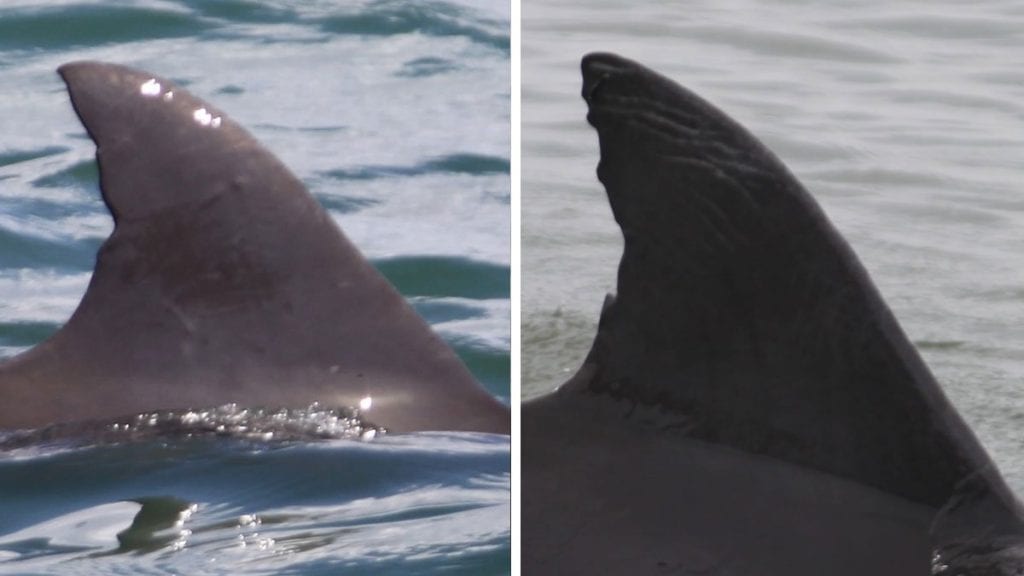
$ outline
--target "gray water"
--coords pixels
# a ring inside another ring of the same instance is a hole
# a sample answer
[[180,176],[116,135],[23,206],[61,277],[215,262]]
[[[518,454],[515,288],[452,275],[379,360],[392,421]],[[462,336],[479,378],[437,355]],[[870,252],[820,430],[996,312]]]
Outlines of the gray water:
[[835,3],[727,1],[629,3],[597,0],[584,2],[535,0],[523,3],[522,196],[523,394],[529,398],[560,385],[579,365],[591,343],[604,293],[613,290],[622,241],[594,172],[598,156],[596,133],[585,123],[585,106],[580,97],[579,57],[590,51],[614,51],[652,67],[702,95],[746,126],[778,154],[817,199],[857,252],[913,342],[1019,494],[1024,494],[1024,215],[1024,4],[1010,2],[887,2],[862,0]]

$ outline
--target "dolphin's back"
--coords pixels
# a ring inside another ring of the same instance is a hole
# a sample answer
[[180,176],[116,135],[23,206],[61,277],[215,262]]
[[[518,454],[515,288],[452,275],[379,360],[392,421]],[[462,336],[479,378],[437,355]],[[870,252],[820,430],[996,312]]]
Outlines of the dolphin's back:
[[[973,499],[986,503],[990,532],[1021,534],[1020,508],[976,438],[952,407],[878,293],[861,264],[807,192],[772,153],[732,119],[679,85],[633,62],[608,54],[592,54],[583,59],[583,96],[589,107],[588,119],[598,132],[601,154],[598,172],[625,240],[616,294],[607,299],[593,346],[578,374],[550,397],[524,406],[524,543],[548,541],[546,530],[574,531],[572,506],[564,523],[543,512],[558,506],[550,489],[564,495],[567,476],[597,478],[616,468],[625,487],[603,492],[595,487],[613,482],[606,477],[579,488],[599,511],[620,510],[623,531],[642,531],[662,501],[680,523],[679,543],[701,533],[701,523],[685,509],[717,510],[735,522],[716,535],[708,524],[709,552],[720,568],[710,574],[730,574],[728,558],[744,558],[741,573],[780,573],[787,564],[809,570],[828,555],[817,554],[845,539],[871,545],[879,555],[872,562],[820,567],[820,573],[926,574],[935,548],[958,538],[971,538],[948,510],[941,515],[943,526],[959,525],[947,542],[932,542],[932,521],[969,483]],[[780,550],[771,568],[749,564],[764,546]],[[577,526],[616,525],[597,511],[591,519],[576,518]],[[632,472],[647,468],[664,490],[659,492]],[[833,510],[845,525],[828,528],[821,511]],[[734,523],[744,520],[779,529],[752,532]],[[899,519],[896,534],[889,531],[886,509]],[[796,488],[806,496],[787,501],[783,494]],[[755,506],[775,494],[782,499],[774,505]],[[666,545],[669,565],[681,559]],[[749,483],[729,479],[747,471]],[[626,512],[630,490],[637,505]],[[631,538],[643,550],[645,538]]]

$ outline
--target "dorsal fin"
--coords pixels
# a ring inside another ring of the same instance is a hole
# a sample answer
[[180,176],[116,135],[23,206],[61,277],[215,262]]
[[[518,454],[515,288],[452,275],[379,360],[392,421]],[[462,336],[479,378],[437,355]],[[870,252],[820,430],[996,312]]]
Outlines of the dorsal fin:
[[601,154],[598,172],[625,240],[616,296],[607,302],[594,345],[579,376],[559,390],[563,396],[581,393],[610,396],[656,410],[640,410],[630,418],[668,429],[685,429],[688,435],[836,474],[920,502],[940,507],[963,479],[979,472],[992,479],[994,490],[1006,490],[992,463],[956,413],[905,336],[856,257],[811,198],[777,158],[744,129],[707,102],[668,79],[624,58],[594,53],[583,60],[583,96],[589,107],[588,121],[598,130]]
[[468,430],[508,432],[509,412],[474,380],[460,360],[353,246],[300,182],[269,152],[219,109],[151,74],[116,65],[80,61],[60,68],[75,109],[97,147],[103,197],[115,220],[115,230],[100,250],[93,278],[82,301],[67,325],[49,340],[0,367],[0,428],[31,427],[55,421],[115,417],[142,411],[237,402],[244,405],[301,406],[314,402],[350,407],[371,396],[370,420],[393,430]]

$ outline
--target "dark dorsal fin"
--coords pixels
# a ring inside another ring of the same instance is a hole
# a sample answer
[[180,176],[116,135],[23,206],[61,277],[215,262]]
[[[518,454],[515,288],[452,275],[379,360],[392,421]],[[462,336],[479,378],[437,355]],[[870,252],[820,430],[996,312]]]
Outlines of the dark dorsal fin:
[[888,309],[857,259],[806,191],[771,152],[722,112],[675,83],[635,63],[613,55],[593,53],[583,60],[583,96],[589,106],[588,120],[599,133],[601,156],[598,172],[625,240],[616,296],[605,306],[596,340],[579,377],[563,387],[561,394],[585,393],[608,395],[657,410],[637,410],[660,427],[686,430],[692,436],[829,472],[921,502],[941,507],[961,480],[981,471],[1004,489],[989,459],[951,406]]
[[509,429],[508,410],[478,385],[457,357],[345,237],[303,186],[277,159],[220,110],[157,76],[117,65],[83,62],[62,66],[60,72],[68,86],[75,109],[97,147],[103,197],[115,220],[115,230],[100,250],[90,287],[70,321],[51,339],[0,367],[0,427],[34,427],[54,421],[114,417],[146,410],[213,406],[230,401],[244,405],[303,406],[313,402],[350,407],[371,396],[370,420],[394,430],[471,430],[505,432]]

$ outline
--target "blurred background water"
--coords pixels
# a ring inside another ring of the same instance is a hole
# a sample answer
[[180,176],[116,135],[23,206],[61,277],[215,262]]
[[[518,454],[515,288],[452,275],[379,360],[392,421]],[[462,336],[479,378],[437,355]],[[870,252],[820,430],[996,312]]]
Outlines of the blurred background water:
[[604,293],[613,291],[622,241],[595,173],[598,158],[597,135],[585,122],[586,107],[580,96],[579,58],[589,51],[613,51],[650,66],[704,96],[751,130],[781,157],[818,200],[856,250],[909,335],[949,395],[988,448],[1018,494],[1024,495],[1024,103],[1024,6],[1014,2],[886,2],[866,0],[820,3],[798,0],[769,3],[748,0],[627,3],[609,0],[528,0],[523,2],[522,193],[523,394],[528,398],[555,388],[576,370],[591,345]]
[[[99,195],[93,145],[78,122],[55,70],[62,63],[83,58],[124,63],[170,78],[227,111],[288,165],[333,215],[347,235],[397,285],[494,395],[509,401],[509,202],[509,7],[507,2],[371,0],[363,2],[204,0],[114,2],[14,0],[0,7],[0,355],[8,358],[49,336],[69,317],[88,285],[96,251],[113,227]],[[0,456],[0,573],[304,573],[507,573],[509,569],[509,443],[507,437],[467,434],[421,434],[362,442],[346,440],[271,444],[166,438],[129,444],[71,448],[38,445]]]

